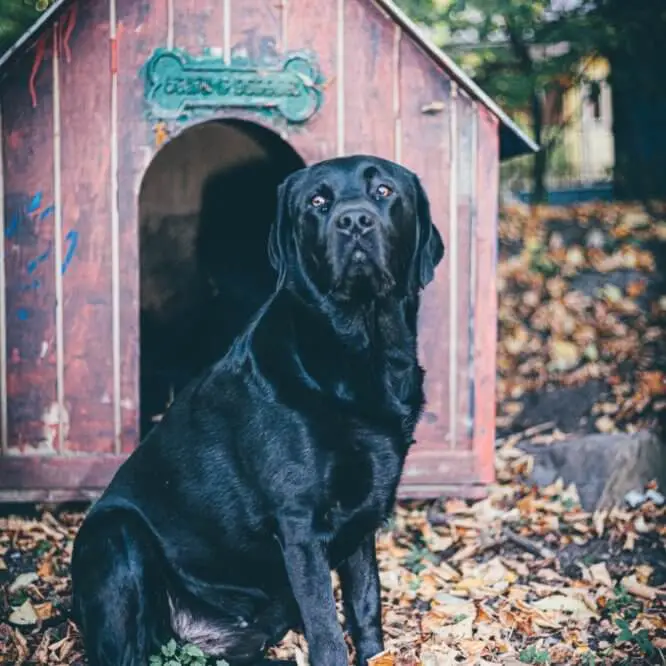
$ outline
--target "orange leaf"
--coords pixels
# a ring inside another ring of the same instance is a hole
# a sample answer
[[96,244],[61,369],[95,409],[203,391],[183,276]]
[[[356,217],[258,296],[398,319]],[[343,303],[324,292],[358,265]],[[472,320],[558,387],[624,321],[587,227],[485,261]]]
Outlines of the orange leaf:
[[394,655],[387,651],[383,651],[368,660],[368,666],[394,666],[395,660]]

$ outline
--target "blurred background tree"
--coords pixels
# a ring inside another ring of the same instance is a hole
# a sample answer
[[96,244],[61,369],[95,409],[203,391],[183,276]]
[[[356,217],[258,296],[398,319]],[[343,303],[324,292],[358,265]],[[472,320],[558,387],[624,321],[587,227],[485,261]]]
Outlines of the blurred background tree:
[[[663,82],[663,57],[661,44],[666,36],[666,2],[662,0],[480,0],[399,0],[404,10],[492,96],[521,124],[530,131],[543,150],[531,159],[532,201],[543,201],[546,196],[546,176],[565,131],[578,112],[563,113],[561,101],[569,90],[577,88],[585,92],[578,96],[579,104],[590,104],[596,117],[600,114],[601,85],[608,82],[612,93],[612,127],[614,155],[613,181],[615,197],[627,199],[666,198],[666,86]],[[588,66],[597,62],[599,57],[609,63],[607,81],[600,81],[595,74],[588,77]]]

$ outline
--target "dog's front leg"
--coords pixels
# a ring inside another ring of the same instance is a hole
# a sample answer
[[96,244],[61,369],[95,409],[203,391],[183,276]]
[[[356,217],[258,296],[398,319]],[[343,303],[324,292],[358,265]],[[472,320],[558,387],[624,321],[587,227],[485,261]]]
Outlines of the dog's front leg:
[[374,532],[366,536],[356,551],[338,567],[345,611],[345,618],[354,644],[358,666],[366,666],[368,659],[384,650],[381,616],[381,603],[380,584],[376,557],[375,536]]
[[312,666],[348,666],[349,657],[342,629],[337,619],[336,605],[331,582],[330,566],[325,541],[312,533],[312,519],[302,520],[293,518],[280,521],[280,541],[283,552],[287,573],[294,597],[299,607]]

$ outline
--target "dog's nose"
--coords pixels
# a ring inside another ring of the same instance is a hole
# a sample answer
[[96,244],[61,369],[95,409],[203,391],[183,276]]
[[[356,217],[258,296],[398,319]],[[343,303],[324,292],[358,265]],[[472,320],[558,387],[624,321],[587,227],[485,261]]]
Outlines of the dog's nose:
[[336,228],[342,233],[350,234],[355,231],[362,234],[372,229],[375,225],[375,221],[374,217],[364,210],[348,210],[339,215],[335,221]]

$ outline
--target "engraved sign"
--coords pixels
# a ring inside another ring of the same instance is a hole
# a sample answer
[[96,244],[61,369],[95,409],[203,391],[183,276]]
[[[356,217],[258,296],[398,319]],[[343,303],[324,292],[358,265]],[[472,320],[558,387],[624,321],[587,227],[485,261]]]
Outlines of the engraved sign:
[[155,49],[145,68],[145,97],[153,116],[160,118],[182,118],[223,108],[245,108],[280,114],[290,123],[300,123],[309,119],[320,107],[322,94],[322,80],[315,55],[308,51],[289,52],[273,63],[254,65],[246,60],[227,63],[220,57],[211,55],[193,56],[182,49]]

